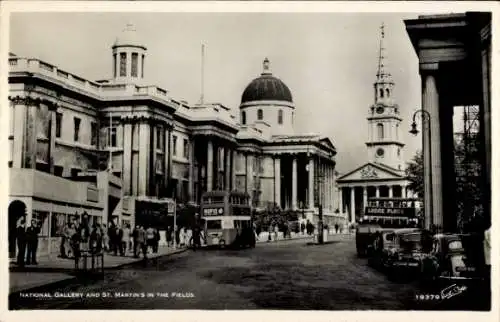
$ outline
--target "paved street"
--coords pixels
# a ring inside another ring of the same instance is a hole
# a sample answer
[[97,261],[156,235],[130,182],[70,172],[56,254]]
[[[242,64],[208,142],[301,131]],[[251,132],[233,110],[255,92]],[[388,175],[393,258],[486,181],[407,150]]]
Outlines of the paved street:
[[[59,290],[50,290],[51,298],[20,298],[12,302],[13,308],[66,309],[219,309],[320,309],[337,310],[360,309],[406,309],[415,295],[415,287],[407,283],[397,284],[388,280],[384,275],[368,267],[364,259],[358,259],[355,255],[352,236],[344,236],[327,245],[308,245],[308,241],[302,240],[261,244],[254,249],[238,251],[226,250],[205,250],[174,255],[144,264],[135,264],[106,274],[105,281],[85,286],[71,285]],[[85,294],[108,292],[111,297],[83,298],[54,298],[59,293],[81,292]],[[153,293],[155,297],[147,298],[147,292]],[[123,293],[121,298],[116,293]]]

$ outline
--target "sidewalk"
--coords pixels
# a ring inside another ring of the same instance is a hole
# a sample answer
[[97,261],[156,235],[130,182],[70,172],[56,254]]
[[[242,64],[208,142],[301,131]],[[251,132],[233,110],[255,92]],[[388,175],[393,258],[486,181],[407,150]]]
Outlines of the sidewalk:
[[[54,254],[50,259],[47,255],[38,257],[38,265],[34,266],[28,266],[21,268],[11,262],[9,268],[10,274],[9,293],[24,291],[50,284],[73,280],[76,278],[73,274],[75,273],[74,268],[74,259],[63,259]],[[121,256],[115,256],[108,254],[104,254],[104,268],[107,269],[117,268],[126,265],[142,261],[142,257],[136,259],[131,255],[123,257]],[[157,254],[148,254],[148,259],[184,252],[188,248],[181,248],[175,249],[171,247],[164,246],[160,246]]]

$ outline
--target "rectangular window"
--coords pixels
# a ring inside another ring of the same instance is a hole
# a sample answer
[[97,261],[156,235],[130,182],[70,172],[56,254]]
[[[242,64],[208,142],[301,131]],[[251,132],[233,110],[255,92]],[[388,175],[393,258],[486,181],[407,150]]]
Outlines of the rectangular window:
[[172,138],[172,155],[175,156],[177,155],[177,136],[174,135]]
[[183,142],[183,153],[185,158],[188,159],[189,159],[189,143],[187,139],[184,139]]
[[117,73],[117,65],[116,67],[117,61],[117,54],[115,54],[117,53],[113,54],[113,77],[115,77],[116,79]]
[[145,55],[142,55],[141,66],[141,78],[144,78],[144,65]]
[[41,237],[48,237],[49,235],[49,213],[44,211],[39,211],[35,210],[32,214],[32,219],[36,221],[37,221],[38,227],[40,227],[40,232],[38,236]]
[[61,136],[62,119],[63,115],[62,113],[57,112],[56,115],[56,138],[60,138]]
[[163,129],[161,127],[157,127],[156,130],[156,149],[161,150],[162,150],[163,142]]
[[120,75],[121,77],[125,77],[126,75],[126,53],[120,53]]
[[111,131],[107,134],[109,135],[108,138],[110,141],[107,143],[110,144],[112,148],[117,146],[117,128],[115,127],[113,127],[108,130]]
[[97,123],[95,122],[91,122],[91,140],[90,144],[93,145],[97,145],[98,134],[97,129]]
[[57,176],[62,177],[64,168],[61,166],[54,166],[54,175]]
[[138,54],[136,53],[132,53],[132,59],[131,72],[131,76],[133,77],[137,77],[138,75]]
[[79,141],[79,135],[81,119],[76,117],[74,117],[74,141],[77,142]]

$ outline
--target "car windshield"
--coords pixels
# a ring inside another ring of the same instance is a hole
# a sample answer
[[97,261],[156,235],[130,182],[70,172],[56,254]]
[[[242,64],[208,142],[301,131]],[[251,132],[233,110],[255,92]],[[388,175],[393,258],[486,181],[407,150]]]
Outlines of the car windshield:
[[453,241],[449,242],[448,246],[450,250],[463,250],[463,246],[461,241],[455,240],[457,241]]
[[421,250],[422,248],[421,239],[421,235],[419,234],[405,234],[407,235],[402,235],[400,238],[400,244],[402,249],[406,251],[410,251]]

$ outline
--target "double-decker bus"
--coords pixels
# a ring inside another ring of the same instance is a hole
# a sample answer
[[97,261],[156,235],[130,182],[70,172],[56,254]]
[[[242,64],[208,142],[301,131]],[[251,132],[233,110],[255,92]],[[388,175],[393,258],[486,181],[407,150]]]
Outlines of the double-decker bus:
[[421,222],[419,211],[421,208],[421,200],[416,198],[394,198],[380,197],[378,198],[372,198],[368,199],[368,203],[363,215],[359,220],[359,224],[375,224],[385,228],[397,228],[418,227]]
[[256,242],[251,215],[251,208],[249,204],[249,195],[241,192],[215,191],[203,193],[200,207],[203,229],[205,234],[206,246],[218,246],[223,247],[227,246],[244,247],[254,247]]
[[419,215],[420,203],[420,199],[412,198],[394,198],[380,197],[378,198],[369,198],[363,215],[358,220],[358,226],[356,229],[356,248],[359,256],[367,254],[372,246],[375,237],[378,232],[404,228],[419,228],[421,224],[421,219]]

